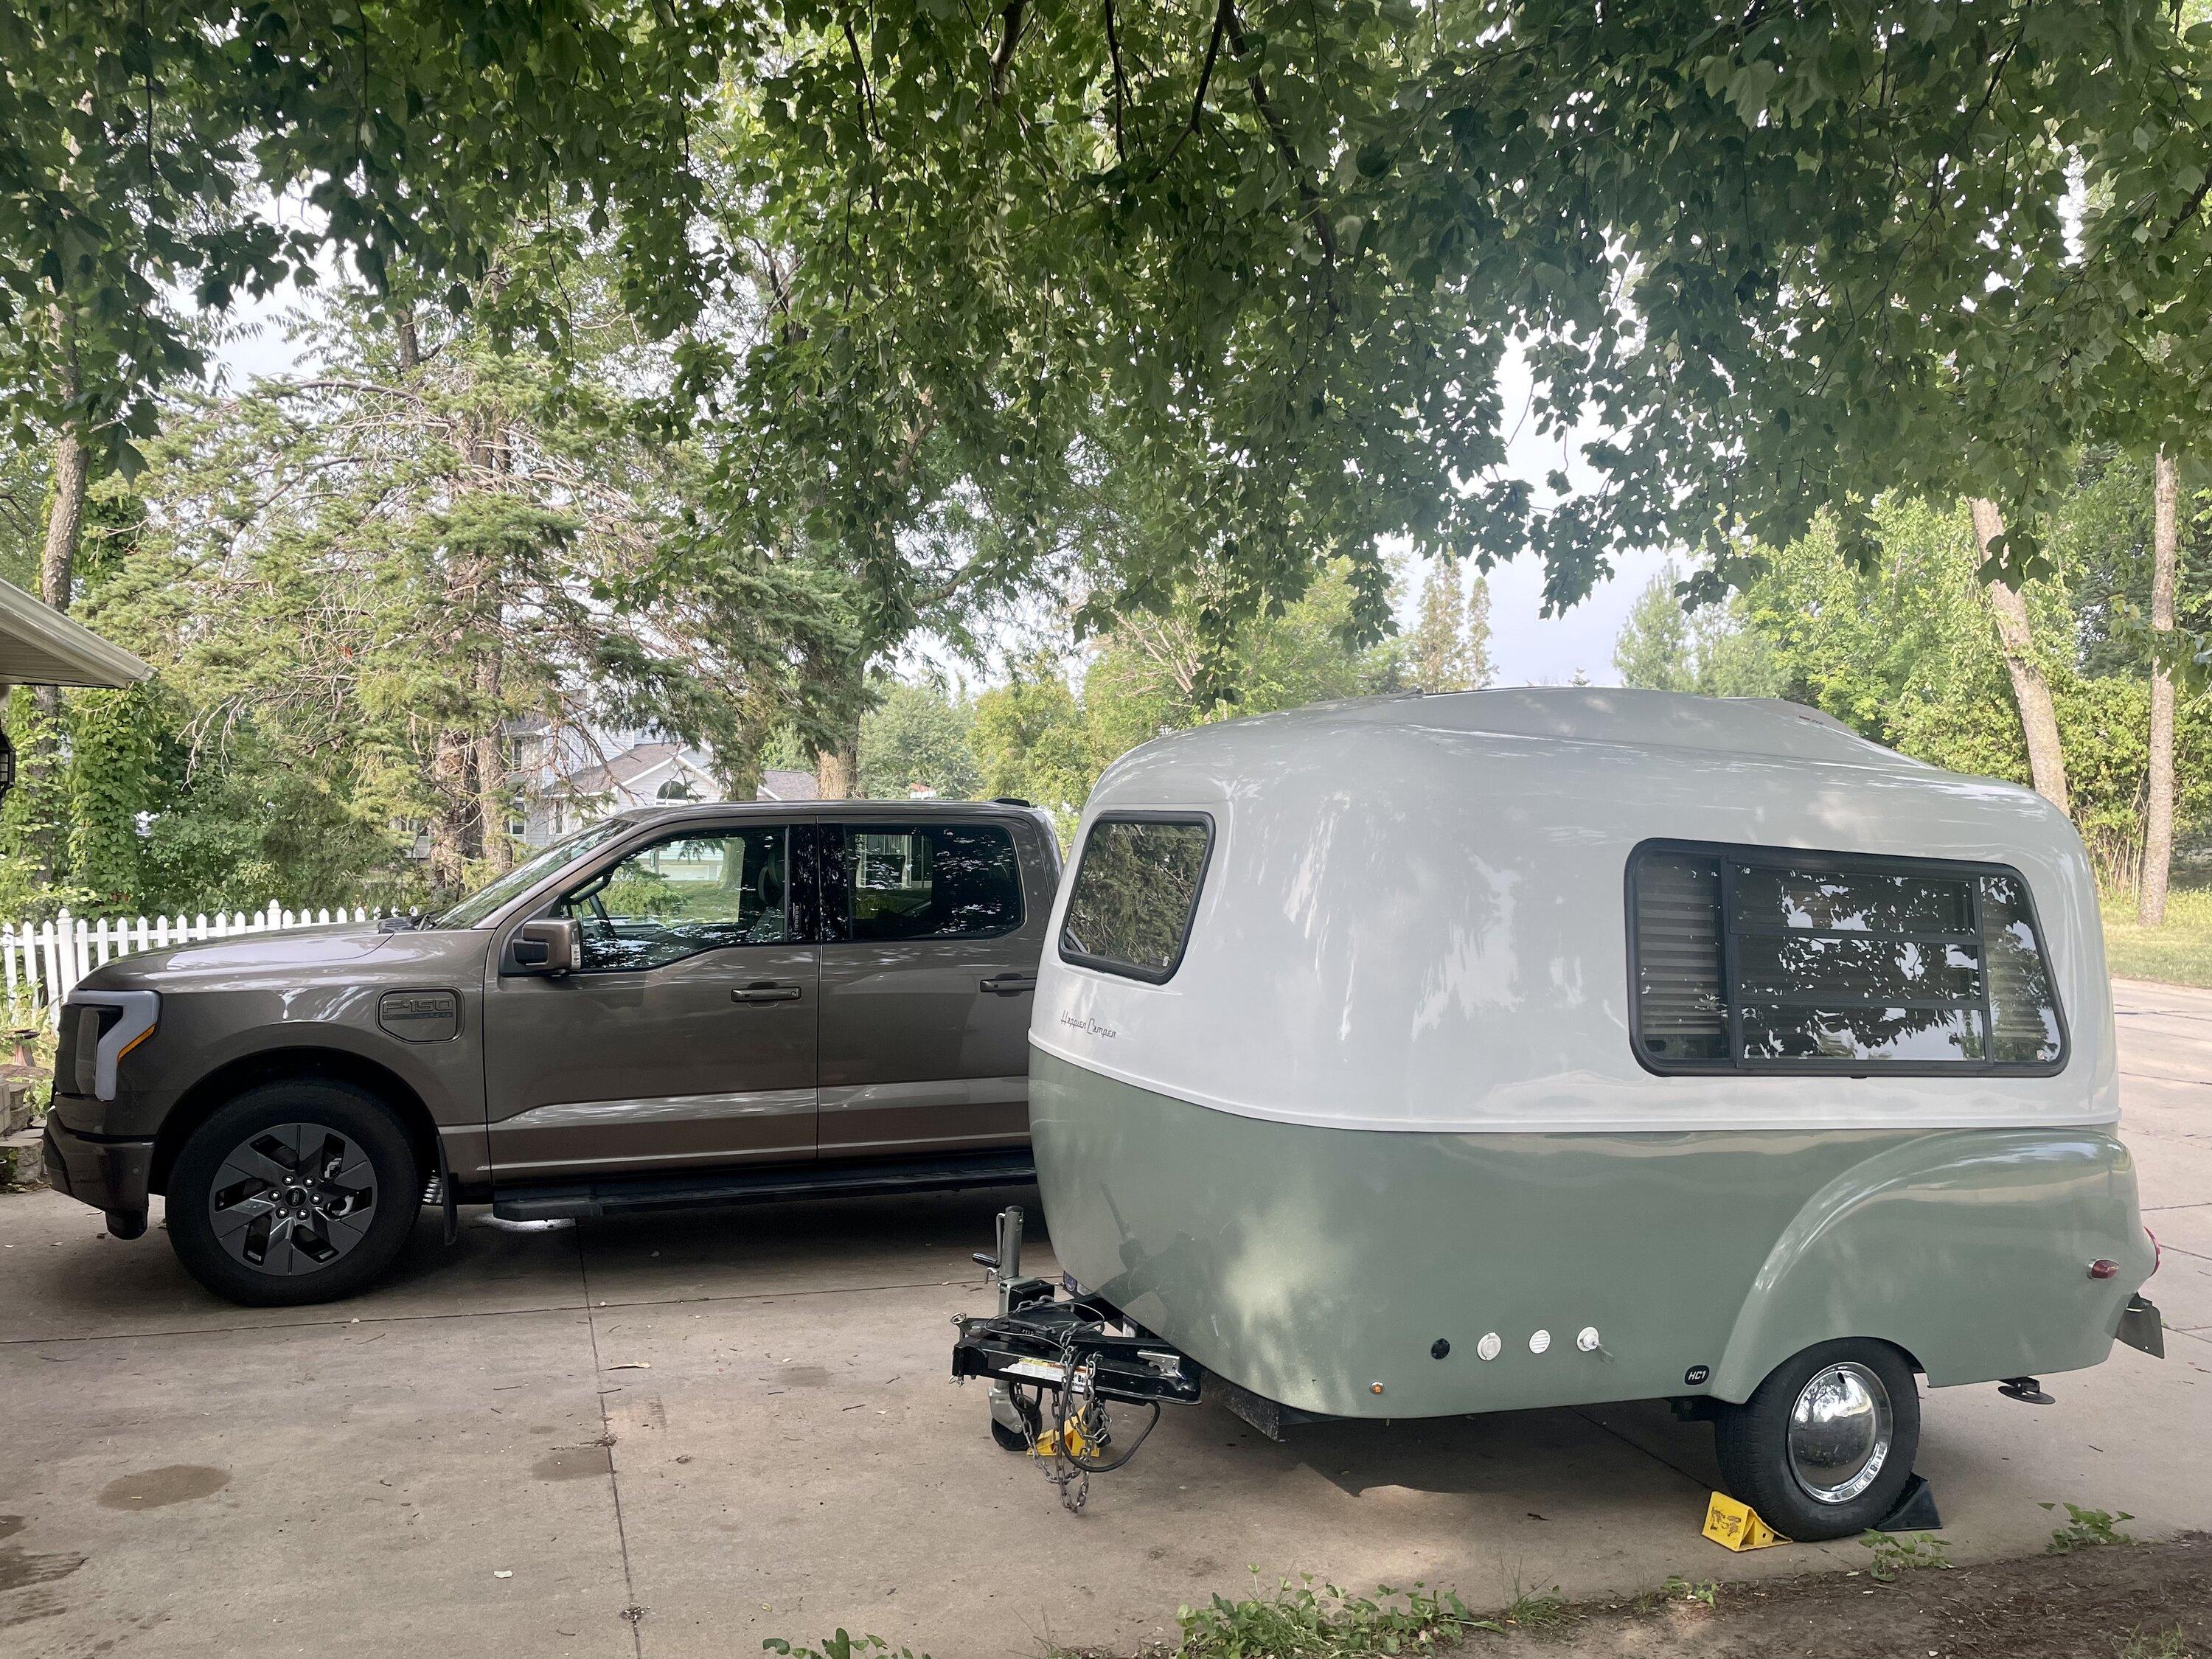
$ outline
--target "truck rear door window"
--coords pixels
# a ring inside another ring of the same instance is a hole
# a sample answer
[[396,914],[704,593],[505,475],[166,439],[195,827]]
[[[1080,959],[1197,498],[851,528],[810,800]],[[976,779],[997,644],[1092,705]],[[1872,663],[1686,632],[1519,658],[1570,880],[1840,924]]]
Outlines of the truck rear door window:
[[1096,819],[1086,836],[1070,892],[1059,945],[1063,960],[1156,983],[1170,979],[1184,955],[1210,849],[1212,824],[1202,817],[1113,816]]
[[2024,881],[2002,867],[1868,858],[1834,858],[1772,849],[1661,844],[1642,847],[1630,861],[1635,1045],[1640,1060],[1653,1070],[1952,1070],[2051,1072],[2063,1063],[2065,1034]]
[[999,936],[1019,929],[1024,915],[1016,848],[1010,831],[1000,824],[948,823],[918,825],[849,824],[842,827],[838,869],[832,890],[842,889],[843,905],[832,904],[832,927],[854,942],[939,939]]

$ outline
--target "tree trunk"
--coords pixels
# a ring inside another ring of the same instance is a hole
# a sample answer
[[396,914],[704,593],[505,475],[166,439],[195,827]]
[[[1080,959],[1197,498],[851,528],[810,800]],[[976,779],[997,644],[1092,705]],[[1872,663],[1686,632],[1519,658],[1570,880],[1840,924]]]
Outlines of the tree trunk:
[[2151,617],[2154,656],[2152,667],[2148,798],[2137,918],[2143,927],[2161,927],[2164,921],[2172,843],[2174,789],[2174,688],[2168,654],[2172,644],[2178,542],[2176,463],[2172,454],[2162,447],[2156,457],[2154,477],[2154,564]]
[[88,489],[87,456],[75,422],[62,429],[55,445],[52,479],[41,568],[40,597],[56,611],[67,613],[73,600],[74,563],[79,547]]
[[[56,437],[40,572],[40,597],[52,608],[66,615],[73,601],[75,561],[79,550],[88,485],[88,458],[76,415],[71,413]],[[64,354],[64,391],[72,403],[81,389],[73,347]],[[50,686],[38,688],[38,700],[50,717],[58,716],[60,702],[58,689]]]
[[485,726],[475,738],[474,770],[481,817],[483,857],[492,877],[506,873],[514,865],[514,841],[507,827],[512,805],[512,781],[507,757],[502,699],[502,664],[498,645],[494,641],[478,663],[477,690]]
[[858,739],[856,732],[848,738],[841,738],[836,748],[817,750],[817,782],[818,796],[824,800],[851,799],[856,795],[858,784]]
[[[2021,592],[2000,579],[1991,579],[1985,588],[1987,600],[1996,621],[2030,760],[2034,790],[2070,817],[2070,805],[2054,706],[2047,682],[2034,658],[2028,612]],[[2002,519],[1995,502],[1975,497],[1969,504],[1976,540],[1985,559],[1991,555],[1991,543],[2004,533]]]
[[439,731],[432,759],[431,775],[436,799],[431,824],[428,873],[433,887],[442,894],[459,894],[466,884],[470,835],[479,809],[470,780],[472,757],[467,733],[450,728]]
[[[88,459],[78,415],[72,409],[56,438],[40,570],[40,598],[57,611],[67,613],[73,601],[74,567],[79,548],[88,484]],[[59,687],[37,686],[32,695],[41,716],[19,757],[20,774],[28,793],[37,793],[43,803],[39,816],[47,830],[34,840],[41,884],[49,886],[59,878],[64,860],[63,842],[69,830],[53,789],[60,781],[62,700]],[[64,325],[63,391],[72,404],[82,390],[76,351]]]

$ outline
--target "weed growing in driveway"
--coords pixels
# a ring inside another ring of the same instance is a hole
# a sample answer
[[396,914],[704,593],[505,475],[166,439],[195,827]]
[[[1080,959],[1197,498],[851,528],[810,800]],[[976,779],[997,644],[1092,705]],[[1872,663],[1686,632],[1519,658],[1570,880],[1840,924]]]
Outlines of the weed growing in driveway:
[[841,1627],[831,1637],[823,1639],[820,1649],[801,1644],[795,1645],[783,1638],[770,1638],[763,1642],[763,1650],[784,1656],[786,1659],[863,1659],[871,1655],[888,1656],[888,1659],[917,1659],[911,1650],[902,1648],[894,1652],[883,1638],[869,1634],[854,1638]]
[[1869,1572],[1878,1583],[1890,1583],[1906,1571],[1933,1568],[1948,1568],[1948,1545],[1931,1533],[1922,1532],[1902,1537],[1869,1530],[1858,1541],[1874,1553]]
[[1502,1630],[1500,1621],[1475,1619],[1454,1593],[1431,1594],[1418,1583],[1403,1592],[1382,1586],[1376,1598],[1352,1595],[1304,1576],[1297,1583],[1283,1579],[1272,1595],[1233,1601],[1217,1594],[1204,1607],[1182,1607],[1176,1615],[1182,1638],[1174,1651],[1176,1659],[1242,1659],[1243,1656],[1267,1655],[1272,1659],[1356,1659],[1359,1656],[1401,1654],[1447,1643],[1465,1629]]
[[1524,1591],[1516,1583],[1514,1598],[1499,1617],[1505,1626],[1539,1630],[1562,1624],[1572,1616],[1565,1601],[1556,1593],[1556,1585],[1549,1592],[1540,1589]]
[[2192,1650],[2188,1647],[2185,1632],[2179,1624],[2170,1630],[2154,1633],[2146,1633],[2139,1629],[2132,1632],[2118,1651],[2117,1659],[2192,1659]]
[[[2066,1524],[2054,1530],[2048,1553],[2063,1554],[2086,1548],[2132,1543],[2133,1537],[2119,1530],[2119,1524],[2134,1518],[2130,1512],[2086,1509],[2069,1502],[2062,1504],[2069,1517]],[[2044,1502],[2039,1506],[2050,1511],[2062,1505]]]
[[1691,1581],[1679,1575],[1671,1575],[1661,1587],[1660,1600],[1666,1601],[1679,1601],[1700,1604],[1708,1608],[1717,1608],[1720,1588],[1717,1580]]

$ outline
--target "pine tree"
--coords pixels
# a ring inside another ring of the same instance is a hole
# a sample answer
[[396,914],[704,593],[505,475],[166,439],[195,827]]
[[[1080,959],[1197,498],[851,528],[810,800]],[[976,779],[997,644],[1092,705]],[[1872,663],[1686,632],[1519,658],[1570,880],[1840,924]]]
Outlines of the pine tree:
[[1489,684],[1494,672],[1490,654],[1489,598],[1486,580],[1478,574],[1469,589],[1463,591],[1457,566],[1439,561],[1431,566],[1422,587],[1419,618],[1408,645],[1407,668],[1413,684],[1431,694],[1480,689]]

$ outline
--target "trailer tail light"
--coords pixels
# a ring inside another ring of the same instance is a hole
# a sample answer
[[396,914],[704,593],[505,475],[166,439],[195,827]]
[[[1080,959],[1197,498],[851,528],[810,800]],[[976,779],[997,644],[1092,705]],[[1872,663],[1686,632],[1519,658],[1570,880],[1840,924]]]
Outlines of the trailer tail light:
[[2093,1279],[2102,1280],[2112,1279],[2118,1273],[2118,1264],[2109,1259],[2098,1259],[2091,1263],[2088,1269],[2088,1276]]
[[2151,1273],[2154,1277],[2162,1261],[2162,1249],[2153,1231],[2147,1225],[2144,1230],[2154,1247],[2154,1263]]

